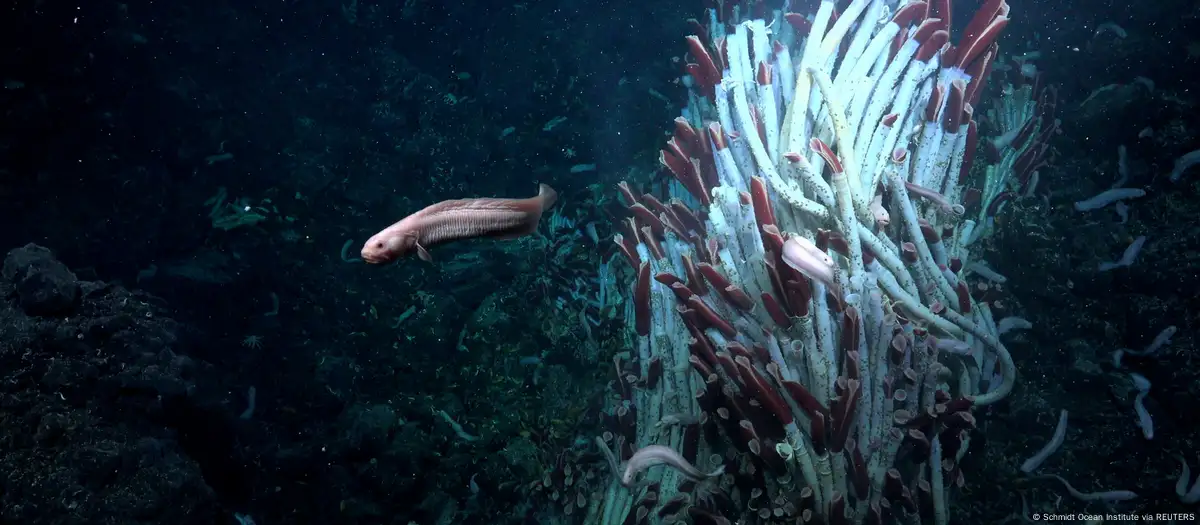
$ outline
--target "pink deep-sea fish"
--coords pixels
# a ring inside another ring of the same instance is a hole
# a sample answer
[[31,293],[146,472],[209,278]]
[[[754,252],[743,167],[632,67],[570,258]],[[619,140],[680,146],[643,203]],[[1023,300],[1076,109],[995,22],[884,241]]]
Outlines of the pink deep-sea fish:
[[433,260],[428,250],[434,246],[464,239],[484,237],[503,239],[511,239],[530,234],[536,231],[542,213],[556,202],[557,193],[546,184],[540,184],[538,195],[526,199],[481,198],[448,200],[431,205],[404,218],[371,237],[362,248],[361,255],[365,262],[375,264],[388,263],[414,252],[424,261]]

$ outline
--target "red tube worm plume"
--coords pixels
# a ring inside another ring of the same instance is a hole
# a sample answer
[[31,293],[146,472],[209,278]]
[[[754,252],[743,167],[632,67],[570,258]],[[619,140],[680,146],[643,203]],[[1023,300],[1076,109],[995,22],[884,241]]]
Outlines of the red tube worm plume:
[[740,421],[748,421],[746,407],[741,399],[735,395],[726,395],[721,398],[723,405],[717,409],[716,413],[718,417],[718,421],[722,426],[728,436],[735,439],[735,444],[739,450],[746,451],[745,442],[736,439],[743,431],[740,425]]
[[1005,191],[998,194],[991,202],[985,212],[985,216],[991,218],[999,214],[1005,204],[1013,198],[1014,194],[1010,191]]
[[689,121],[682,117],[677,117],[674,121],[675,126],[673,135],[684,151],[690,152],[700,148],[699,142],[700,137],[696,130]]
[[665,254],[659,242],[659,237],[653,234],[651,226],[643,226],[637,231],[639,232],[638,239],[641,243],[645,244],[652,257],[657,260],[665,259]]
[[844,366],[845,375],[848,379],[859,380],[861,379],[861,365],[860,354],[858,351],[846,352]]
[[922,431],[913,427],[907,431],[902,445],[917,462],[923,462],[929,459],[932,445],[926,434]]
[[623,400],[631,400],[632,392],[632,388],[630,384],[625,381],[624,374],[622,369],[620,356],[618,355],[613,358],[615,378],[617,389]]
[[964,431],[952,429],[947,429],[938,434],[939,441],[942,447],[943,457],[943,461],[950,461],[950,467],[953,468],[953,458],[956,456],[962,445],[962,435]]
[[781,251],[784,241],[784,237],[776,225],[772,224],[769,224],[761,228],[765,248],[777,252]]
[[[656,513],[659,518],[663,518],[669,515],[673,515],[682,510],[684,506],[691,502],[691,498],[690,494],[680,493],[663,503]],[[685,439],[684,444],[685,450],[687,445],[687,437],[688,429],[695,428],[699,428],[694,425],[685,427]],[[697,445],[698,447],[698,440],[699,436],[696,432]],[[695,462],[694,457],[688,462]],[[683,456],[687,459],[686,455]]]
[[[942,228],[938,239],[953,239],[955,236],[955,225],[945,224]],[[959,271],[957,269],[951,268],[951,272],[952,271],[956,273]]]
[[695,323],[685,320],[685,324],[691,336],[689,343],[690,348],[693,354],[698,356],[707,364],[711,367],[716,365],[717,361],[714,350],[707,336],[697,327]]
[[999,288],[987,282],[976,282],[973,288],[972,293],[973,298],[978,302],[988,304],[1001,299],[1001,294]]
[[618,439],[618,444],[620,451],[617,455],[621,461],[626,461],[633,456],[635,452],[634,445],[634,440],[630,438],[628,439],[621,435]]
[[828,415],[828,410],[801,384],[797,382],[788,380],[779,381],[792,399],[805,413],[811,420],[819,417],[823,419]]
[[758,84],[764,86],[771,85],[772,79],[772,68],[768,63],[760,61],[758,65],[756,80]]
[[701,358],[694,353],[689,356],[689,362],[698,373],[700,374],[701,378],[707,378],[715,373],[714,372],[713,368]]
[[[928,63],[948,42],[949,38],[949,33],[945,30],[940,28],[942,25],[940,20],[936,19],[928,19],[919,27],[915,38],[922,42],[914,58],[916,61]],[[926,39],[922,40],[919,37],[930,27],[935,28]]]
[[812,295],[811,282],[790,268],[786,268],[796,275],[784,282],[786,301],[792,310],[794,317],[805,317],[809,314],[810,302]]
[[1007,134],[996,138],[991,141],[991,149],[1002,150],[1006,146],[1010,146],[1014,149],[1021,149],[1032,135],[1038,123],[1038,119],[1029,119],[1011,138],[1009,144],[1003,144]]
[[996,56],[998,55],[999,44],[994,43],[983,53],[982,57],[970,64],[966,70],[967,74],[971,80],[967,88],[966,98],[967,104],[974,106],[978,106],[979,98],[984,90],[990,76]]
[[[735,359],[742,358],[749,360],[755,358],[751,351],[739,342],[735,341],[729,341],[725,346],[726,349]],[[741,377],[741,372],[739,371],[739,377]]]
[[844,172],[840,161],[829,146],[818,138],[812,138],[810,141],[810,148],[824,159],[829,166],[832,173],[839,174]]
[[706,127],[708,136],[716,152],[722,151],[727,148],[725,140],[725,135],[719,123],[717,122],[712,122]]
[[705,243],[702,253],[704,254],[704,260],[710,262],[719,259],[720,243],[716,238],[708,238]]
[[[931,38],[935,32],[945,29],[941,19],[933,18],[925,18],[920,23],[913,34],[911,38],[921,44],[923,44]],[[937,48],[942,47],[939,44]]]
[[907,486],[905,486],[900,473],[897,469],[891,468],[885,473],[884,484],[884,497],[891,503],[892,507],[897,507],[903,509],[909,513],[913,513],[917,511],[917,507]]
[[954,133],[958,132],[962,124],[962,119],[966,106],[966,83],[961,79],[957,79],[951,82],[946,107],[943,113],[943,129],[949,133]]
[[765,182],[761,177],[753,176],[750,182],[750,191],[755,215],[760,231],[766,226],[776,224],[776,222],[770,202]]
[[748,420],[743,419],[738,422],[739,431],[742,443],[746,449],[750,450],[756,456],[760,455],[761,451],[761,441],[752,423]]
[[[940,404],[948,402],[951,398],[949,393],[946,391],[941,389],[937,389],[934,394],[934,398],[935,402]],[[936,338],[930,343],[928,345],[931,351],[931,352],[936,348],[937,344]]]
[[643,198],[643,203],[655,216],[665,228],[675,234],[680,240],[687,239],[688,236],[682,223],[671,208],[668,207],[652,195],[647,194]]
[[753,302],[749,296],[742,290],[731,282],[711,265],[707,263],[700,263],[697,268],[709,285],[716,289],[723,299],[732,304],[741,311],[750,311],[753,307]]
[[[950,479],[953,486],[958,489],[962,489],[965,485],[965,477],[960,463],[953,462],[948,458],[943,461],[943,470],[947,471],[944,475],[944,479]],[[960,440],[966,439],[966,435],[960,435]]]
[[706,303],[698,297],[694,296],[688,300],[688,306],[695,311],[706,326],[716,329],[722,333],[726,337],[734,337],[737,333],[736,329],[727,321],[721,317]]
[[784,15],[784,19],[792,28],[795,32],[797,37],[802,37],[807,35],[811,29],[811,23],[801,14],[788,12]]
[[[776,447],[781,441],[770,439],[765,440],[763,449],[760,456],[771,472],[776,476],[782,476],[788,473],[787,461],[781,456]],[[760,509],[760,512],[765,509]]]
[[671,199],[670,206],[675,215],[683,225],[689,232],[694,232],[699,233],[705,231],[702,222],[690,208],[678,199]]
[[829,230],[819,229],[817,245],[823,251],[831,249],[835,252],[845,257],[849,257],[849,243],[841,233]]
[[682,148],[676,138],[672,138],[667,143],[666,147],[660,150],[659,163],[664,167],[669,170],[678,181],[699,201],[706,206],[711,203],[702,178],[700,168]]
[[846,514],[846,506],[845,495],[834,490],[830,506],[830,515],[828,519],[829,525],[849,525],[849,520]]
[[[902,29],[906,29],[911,25],[921,20],[928,18],[927,13],[928,4],[923,1],[910,1],[899,8],[893,16],[890,22],[894,23]],[[901,31],[900,35],[906,35],[906,31]]]
[[693,35],[686,37],[689,52],[696,61],[694,69],[689,63],[689,72],[695,80],[699,91],[705,96],[711,98],[715,96],[715,86],[721,79],[721,74],[708,50],[698,36]]
[[828,450],[827,420],[828,416],[824,414],[816,414],[810,417],[810,429],[809,434],[814,453],[818,456],[825,455]]
[[640,202],[626,181],[620,181],[617,185],[620,194],[624,199],[627,207]]
[[722,351],[717,351],[715,354],[718,364],[728,377],[735,378],[739,377],[739,373],[733,358],[728,352]]
[[774,296],[767,292],[761,292],[760,299],[768,314],[775,323],[775,324],[784,329],[791,328],[792,321],[782,307],[776,300]]
[[741,378],[756,399],[773,414],[786,427],[794,422],[793,416],[782,396],[753,368],[748,359],[738,358],[736,362]]
[[960,48],[955,66],[960,69],[965,69],[987,49],[995,42],[1009,21],[1007,3],[1003,0],[987,0],[976,13],[967,27],[958,47]]
[[924,120],[927,122],[936,122],[938,113],[942,106],[942,102],[945,96],[945,87],[939,84],[935,88],[931,93],[931,95],[926,104],[924,115]]
[[660,356],[654,356],[648,364],[644,387],[647,389],[654,389],[661,378],[663,372],[661,358]]
[[664,233],[664,226],[660,219],[642,203],[638,203],[628,208],[639,224],[650,228],[655,237],[661,237]]
[[647,519],[654,506],[656,506],[658,501],[657,490],[647,490],[640,499],[636,502],[636,510],[633,515],[636,519],[635,523],[648,523]]
[[969,412],[956,412],[938,421],[942,423],[948,428],[963,430],[972,430],[976,428],[976,418]]
[[849,433],[854,426],[854,416],[857,408],[857,404],[861,391],[861,386],[858,380],[839,377],[835,386],[843,392],[833,400],[831,411],[831,417],[833,425],[833,435],[829,445],[832,453],[841,453],[849,436]]
[[707,292],[707,288],[701,276],[695,267],[689,253],[682,255],[682,263],[687,281],[687,286],[694,294],[704,296]]
[[682,305],[686,305],[687,301],[695,294],[677,277],[668,273],[660,273],[655,276],[655,280],[669,287],[669,288],[675,296],[678,302]]
[[[755,342],[751,346],[751,350],[755,359],[759,362],[764,363],[764,366],[769,366],[772,362],[772,357],[770,353],[763,344]],[[764,339],[770,339],[774,337],[772,333],[769,329],[762,328],[762,332]]]
[[960,279],[956,284],[955,289],[958,307],[958,311],[964,314],[968,314],[971,313],[971,299],[967,283]]
[[[929,308],[932,313],[940,315],[945,309],[945,305],[938,300],[935,299],[930,305]],[[934,285],[931,284],[930,287],[932,289]],[[913,333],[917,333],[915,329]],[[921,336],[925,336],[922,333]]]
[[[860,333],[858,329],[859,321],[859,316],[857,311],[853,306],[848,306],[843,310],[841,329],[841,349],[844,356],[848,356],[858,350]],[[857,379],[857,372],[853,375],[849,375],[850,378]],[[847,358],[847,367],[849,370],[850,364]]]
[[900,366],[904,363],[908,350],[910,342],[906,333],[899,331],[892,336],[889,348],[889,359],[893,366]]
[[922,236],[928,244],[933,245],[941,242],[941,238],[932,225],[924,218],[919,218],[918,223]]
[[695,129],[684,117],[676,117],[674,137],[686,157],[692,160],[696,167],[696,171],[699,175],[701,188],[707,195],[718,183],[717,172],[709,142],[705,138],[700,130]]
[[769,278],[771,279],[773,294],[779,298],[778,305],[791,317],[793,313],[783,278],[783,274],[782,269],[787,268],[786,264],[781,265],[778,261],[782,261],[775,249],[767,248],[764,260],[764,265],[767,269]]
[[634,440],[636,435],[636,423],[637,419],[636,412],[636,408],[632,405],[623,405],[617,408],[616,413],[620,428],[619,433],[628,441]]
[[[962,193],[962,204],[968,212],[974,213],[974,210],[978,210],[978,206],[983,203],[983,192],[979,192],[979,188],[966,188]],[[966,162],[967,156],[965,151],[962,155],[962,159]],[[972,121],[970,125],[974,126],[974,121]],[[966,173],[962,173],[962,175],[966,175]]]
[[[796,509],[802,513],[806,511],[812,511],[816,508],[815,493],[811,486],[806,486],[802,488],[793,501]],[[801,521],[801,523],[810,523],[807,521]]]
[[666,272],[660,272],[653,277],[656,281],[669,287],[677,283],[683,283],[678,277],[673,274]]
[[[640,241],[640,237],[636,219],[631,216],[627,216],[620,221],[621,232],[628,238],[630,239],[630,245],[635,247]],[[633,269],[636,271],[636,265]]]
[[[931,485],[927,479],[919,479],[915,485],[920,517],[921,522],[931,522],[934,518],[934,508],[935,504],[933,498]],[[934,465],[930,468],[940,468]]]
[[885,499],[880,499],[871,503],[868,509],[867,523],[875,524],[892,523],[891,503]]
[[869,475],[866,461],[859,447],[854,439],[849,439],[846,447],[847,453],[847,463],[850,468],[851,487],[853,488],[855,497],[861,500],[868,497],[869,485]]
[[751,105],[749,109],[751,118],[754,123],[756,129],[760,140],[764,144],[767,144],[765,123],[758,112],[757,106]]
[[636,244],[619,233],[613,236],[613,241],[633,269],[637,269],[641,263],[640,258],[636,250]]
[[640,336],[649,336],[651,322],[650,293],[650,266],[648,262],[642,262],[638,270],[638,277],[636,281],[633,294],[635,310],[635,331]]
[[686,305],[689,300],[694,297],[694,293],[684,284],[681,282],[675,282],[668,285],[675,296],[681,305]]
[[953,274],[958,274],[962,270],[963,266],[962,259],[956,257],[950,259],[948,267]]

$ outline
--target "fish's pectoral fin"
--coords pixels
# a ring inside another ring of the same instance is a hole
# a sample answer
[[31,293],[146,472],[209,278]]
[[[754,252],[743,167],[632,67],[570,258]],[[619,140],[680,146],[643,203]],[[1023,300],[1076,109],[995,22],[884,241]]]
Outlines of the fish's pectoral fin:
[[426,262],[432,262],[433,259],[430,253],[419,243],[415,243],[416,248],[418,257],[422,260]]

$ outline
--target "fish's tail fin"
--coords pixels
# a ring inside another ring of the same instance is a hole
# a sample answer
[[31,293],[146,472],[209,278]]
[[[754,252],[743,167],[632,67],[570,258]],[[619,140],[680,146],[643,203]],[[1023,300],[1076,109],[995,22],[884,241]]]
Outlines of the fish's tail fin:
[[492,233],[491,236],[501,239],[513,239],[532,234],[536,232],[541,218],[545,211],[554,205],[557,199],[557,192],[545,183],[539,185],[539,192],[537,196],[519,200],[516,205],[523,214],[522,223],[508,228],[501,232]]
[[541,204],[543,211],[551,207],[556,203],[557,197],[557,192],[548,185],[543,183],[539,185],[539,192],[537,196]]

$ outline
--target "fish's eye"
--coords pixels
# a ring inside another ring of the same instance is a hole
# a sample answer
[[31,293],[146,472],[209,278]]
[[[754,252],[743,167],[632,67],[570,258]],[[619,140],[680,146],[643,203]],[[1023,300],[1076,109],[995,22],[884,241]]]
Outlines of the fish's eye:
[[377,242],[376,247],[379,248],[383,248],[384,246],[385,245],[381,242]]

